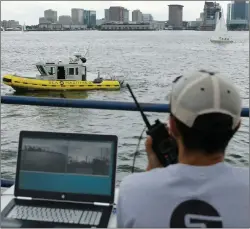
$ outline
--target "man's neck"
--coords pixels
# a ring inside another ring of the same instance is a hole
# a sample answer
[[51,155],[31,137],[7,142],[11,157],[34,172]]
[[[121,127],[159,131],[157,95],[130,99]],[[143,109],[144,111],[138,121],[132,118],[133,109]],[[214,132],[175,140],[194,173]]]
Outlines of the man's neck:
[[202,152],[193,151],[189,151],[184,149],[179,149],[179,163],[191,165],[196,166],[208,166],[216,164],[224,161],[224,154],[220,152],[216,152],[210,155],[208,155]]

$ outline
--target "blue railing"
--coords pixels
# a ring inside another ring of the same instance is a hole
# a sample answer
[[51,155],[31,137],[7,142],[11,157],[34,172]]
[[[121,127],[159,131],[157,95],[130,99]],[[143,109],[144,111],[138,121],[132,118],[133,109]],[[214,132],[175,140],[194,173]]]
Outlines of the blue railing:
[[8,188],[12,186],[13,184],[14,186],[14,181],[13,180],[1,179],[1,187],[4,188]]
[[[125,102],[109,101],[87,100],[71,99],[49,98],[41,98],[21,96],[1,96],[1,103],[8,104],[28,105],[43,106],[61,107],[82,108],[96,109],[115,110],[138,111],[138,110],[134,102]],[[157,103],[159,104],[149,103],[140,103],[141,107],[142,107],[143,111],[150,112],[166,113],[170,111],[170,108],[168,104],[163,104]],[[249,117],[249,108],[242,108],[241,117]]]
[[[70,99],[50,98],[41,98],[21,96],[1,96],[1,104],[12,104],[25,105],[44,106],[61,107],[82,108],[95,109],[116,110],[139,111],[134,102],[125,102],[109,101],[87,100]],[[169,113],[170,109],[169,104],[140,103],[141,107],[142,107],[143,111],[150,112]],[[6,188],[12,186],[14,183],[14,181],[10,180],[1,179],[1,186]],[[249,108],[244,107],[246,108],[242,108],[241,117],[249,117]]]

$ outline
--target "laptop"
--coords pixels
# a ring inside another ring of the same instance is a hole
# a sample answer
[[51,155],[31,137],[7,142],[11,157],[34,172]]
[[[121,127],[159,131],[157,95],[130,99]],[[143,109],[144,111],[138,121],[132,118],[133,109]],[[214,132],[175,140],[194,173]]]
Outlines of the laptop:
[[102,135],[86,134],[21,131],[19,141],[14,197],[10,203],[5,207],[1,214],[1,227],[18,228],[22,227],[27,228],[57,227],[60,228],[64,227],[89,228],[91,227],[102,228],[108,227],[109,220],[111,216],[114,201],[118,137],[113,135]]

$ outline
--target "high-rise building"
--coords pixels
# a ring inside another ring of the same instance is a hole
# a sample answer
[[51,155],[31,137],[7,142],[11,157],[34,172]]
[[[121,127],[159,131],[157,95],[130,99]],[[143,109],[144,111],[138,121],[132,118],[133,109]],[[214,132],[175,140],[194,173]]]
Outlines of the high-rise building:
[[132,21],[135,22],[142,22],[143,20],[143,15],[141,11],[139,10],[135,10],[133,11],[132,12]]
[[200,15],[200,19],[202,19],[203,21],[204,16],[204,12],[201,12]]
[[129,10],[128,10],[124,8],[123,11],[123,22],[128,23],[129,21]]
[[84,25],[87,25],[88,28],[94,28],[96,25],[96,11],[84,10]]
[[1,26],[6,29],[6,28],[10,28],[15,29],[19,27],[20,25],[19,26],[19,21],[12,20],[6,21],[8,20],[5,20],[1,21]]
[[207,21],[216,19],[216,16],[217,12],[221,12],[221,8],[219,4],[220,3],[210,2],[205,2],[204,9],[204,20],[208,20]]
[[71,11],[72,24],[75,25],[83,25],[84,23],[84,9],[74,8],[72,8]]
[[49,10],[45,10],[44,13],[44,18],[49,22],[53,23],[57,22],[57,11],[51,10],[53,9],[47,9]]
[[89,23],[89,27],[94,28],[96,25],[96,11],[90,11],[90,18]]
[[181,5],[168,5],[169,7],[169,18],[168,23],[170,27],[171,25],[173,29],[182,29],[183,27],[183,6]]
[[2,22],[1,20],[1,26],[6,29],[7,27],[8,29],[8,21],[7,20],[3,20]]
[[247,5],[246,10],[246,21],[247,19],[249,24],[249,15],[250,11],[249,8],[250,10],[249,6],[249,2],[247,2],[246,5]]
[[249,3],[245,1],[239,0],[228,4],[227,7],[227,24],[229,29],[232,30],[242,30],[249,29]]
[[51,21],[49,21],[44,17],[40,17],[39,20],[39,24],[46,23],[51,23]]
[[229,23],[229,22],[231,19],[231,9],[232,5],[233,4],[229,3],[227,5],[227,18],[226,19],[228,25]]
[[122,7],[110,7],[109,10],[109,21],[122,21],[123,12]]
[[142,14],[142,21],[145,23],[149,23],[153,21],[153,18],[151,14]]
[[202,30],[213,31],[215,29],[216,21],[216,17],[219,12],[221,12],[221,7],[219,3],[213,2],[205,2],[203,12],[204,14],[202,24],[200,29]]
[[113,6],[109,8],[109,21],[124,22],[124,11],[125,13],[125,20],[127,20],[127,12],[125,8],[123,7],[117,6]]
[[72,23],[72,21],[71,16],[67,15],[62,15],[60,16],[59,17],[59,23],[63,25],[71,25]]
[[248,11],[249,11],[248,7],[248,3],[246,1],[238,0],[233,3],[229,3],[231,7],[230,12],[230,20],[248,20]]
[[90,11],[88,10],[84,10],[84,13],[83,24],[88,26],[90,22]]
[[109,17],[109,9],[105,9],[104,12],[105,17],[105,21],[109,21],[110,20]]

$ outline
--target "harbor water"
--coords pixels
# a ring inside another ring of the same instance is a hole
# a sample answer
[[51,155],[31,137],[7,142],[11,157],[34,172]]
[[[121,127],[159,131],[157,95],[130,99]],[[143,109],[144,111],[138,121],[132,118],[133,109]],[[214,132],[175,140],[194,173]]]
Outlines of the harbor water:
[[[1,75],[8,73],[13,73],[26,76],[34,76],[38,73],[33,65],[40,60],[65,60],[76,51],[85,55],[86,51],[88,73],[92,75],[100,71],[102,76],[124,76],[125,81],[129,84],[140,102],[167,103],[166,98],[171,89],[171,83],[174,78],[189,71],[200,69],[216,70],[226,74],[240,89],[244,107],[249,105],[249,32],[229,32],[235,43],[227,45],[212,44],[209,40],[214,32],[184,31],[153,31],[135,32],[74,31],[70,32],[1,32]],[[37,106],[9,105],[1,104],[1,178],[14,179],[17,156],[18,139],[20,130],[30,130],[87,133],[118,134],[119,140],[117,175],[117,186],[122,178],[130,173],[135,149],[144,124],[139,112],[131,112],[87,109],[42,107]],[[241,128],[228,147],[226,160],[237,166],[247,166],[249,162],[249,118],[243,118]],[[124,101],[133,101],[127,89],[123,88],[119,91],[94,91],[69,94],[65,93],[65,97],[77,99]],[[140,145],[140,153],[136,160],[136,172],[144,171],[146,166],[146,155],[144,151],[144,138]],[[151,122],[158,118],[166,122],[169,114],[147,113]],[[1,95],[12,95],[14,90],[1,83]],[[52,93],[32,96],[58,96]]]

